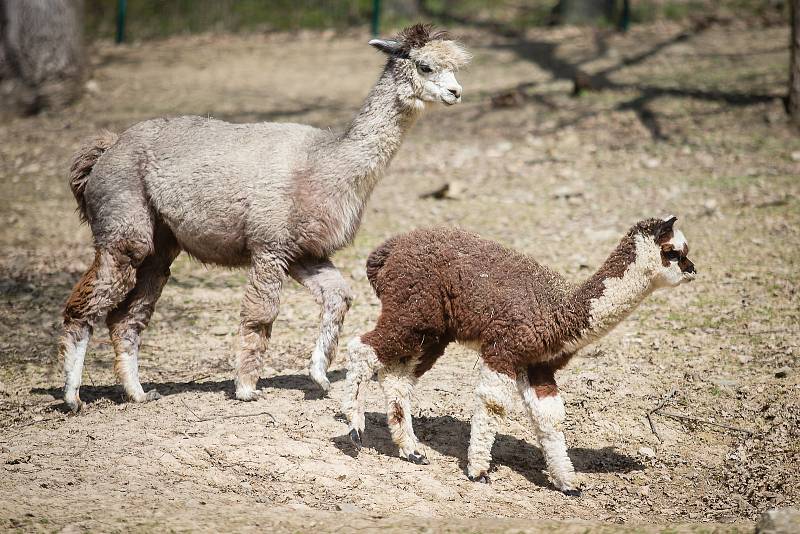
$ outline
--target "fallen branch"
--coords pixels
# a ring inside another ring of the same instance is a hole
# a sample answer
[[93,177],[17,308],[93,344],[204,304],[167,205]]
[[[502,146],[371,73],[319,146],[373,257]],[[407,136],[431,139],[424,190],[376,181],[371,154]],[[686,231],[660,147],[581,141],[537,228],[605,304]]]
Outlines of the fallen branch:
[[748,430],[703,419],[691,416],[661,411],[675,395],[678,389],[673,389],[660,401],[658,405],[647,413],[646,416],[652,432],[662,443],[663,440],[657,431],[654,423],[652,419],[652,415],[659,415],[679,420],[687,421],[716,427],[749,435],[754,433]]
[[204,422],[216,420],[221,420],[234,418],[255,417],[264,415],[269,416],[273,423],[276,421],[273,415],[266,411],[248,414],[234,414],[217,416],[209,418],[202,418],[193,411],[185,401],[181,399],[182,403],[191,414],[196,418],[197,422]]
[[663,440],[657,431],[651,417],[652,415],[661,409],[674,397],[677,392],[677,389],[673,389],[665,396],[664,396],[658,405],[647,413],[646,416],[647,419],[652,432],[659,440],[659,441],[663,443]]
[[744,433],[748,435],[753,435],[753,432],[745,429],[722,424],[707,420],[684,415],[660,411],[656,414],[680,420],[692,421],[693,422],[717,427],[733,431]]

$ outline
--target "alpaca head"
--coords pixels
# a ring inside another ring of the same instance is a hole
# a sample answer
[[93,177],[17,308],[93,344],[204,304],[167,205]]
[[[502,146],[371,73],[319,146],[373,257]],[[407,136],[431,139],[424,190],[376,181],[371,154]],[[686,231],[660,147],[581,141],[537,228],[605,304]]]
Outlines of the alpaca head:
[[631,231],[637,234],[637,260],[649,266],[652,278],[652,287],[656,289],[676,286],[695,279],[696,271],[693,263],[687,257],[689,249],[686,239],[681,231],[673,228],[675,222],[678,218],[670,216],[663,219],[651,219],[638,223]]
[[403,30],[393,39],[372,39],[369,44],[387,54],[390,58],[386,68],[392,70],[397,88],[398,97],[403,104],[413,109],[420,110],[424,108],[426,102],[441,102],[447,105],[452,105],[460,102],[462,89],[455,76],[455,71],[469,62],[470,55],[459,43],[449,38],[445,31],[434,31],[432,25],[416,24]]

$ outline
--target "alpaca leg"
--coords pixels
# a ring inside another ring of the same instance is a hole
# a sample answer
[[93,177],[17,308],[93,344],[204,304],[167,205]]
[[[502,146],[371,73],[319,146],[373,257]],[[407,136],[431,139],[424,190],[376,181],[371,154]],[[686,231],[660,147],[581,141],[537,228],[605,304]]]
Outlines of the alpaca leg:
[[281,288],[285,277],[284,264],[276,257],[264,254],[258,255],[254,254],[249,276],[249,284],[246,289],[242,304],[240,325],[238,334],[239,346],[235,359],[234,370],[237,399],[247,401],[257,399],[257,383],[263,364],[263,359],[274,321],[278,314]]
[[414,463],[428,465],[429,461],[424,454],[413,431],[411,400],[411,394],[417,381],[414,372],[419,359],[411,357],[409,361],[389,363],[378,371],[379,381],[385,395],[387,406],[387,421],[393,440],[398,446],[400,456]]
[[512,394],[514,387],[514,379],[506,374],[493,370],[483,363],[479,383],[476,389],[476,407],[471,423],[471,432],[468,453],[468,461],[467,472],[469,480],[485,483],[489,482],[488,473],[491,461],[491,450],[498,430],[505,419],[507,413],[512,407]]
[[137,279],[135,287],[123,302],[108,315],[107,322],[116,355],[114,368],[116,376],[123,386],[127,396],[132,402],[143,402],[161,398],[156,389],[145,393],[139,380],[138,367],[138,355],[141,332],[145,329],[153,313],[155,305],[170,274],[169,267],[179,251],[173,243],[157,250],[155,254],[148,257],[137,270]]
[[329,391],[330,383],[326,375],[328,368],[336,353],[339,336],[344,318],[352,301],[352,293],[347,283],[338,270],[328,259],[320,262],[307,262],[294,264],[290,268],[290,275],[311,291],[321,308],[320,333],[311,359],[310,370],[311,378],[325,391]]
[[344,397],[342,410],[349,422],[349,436],[359,450],[362,445],[363,435],[365,428],[365,404],[367,387],[375,369],[379,364],[377,354],[371,346],[363,342],[361,337],[355,337],[348,343],[348,364]]
[[147,253],[147,243],[126,243],[126,246],[97,248],[94,262],[74,288],[66,304],[64,312],[64,326],[59,345],[60,357],[64,358],[65,376],[65,402],[74,413],[82,408],[79,392],[85,354],[94,324],[122,300],[133,287],[136,279],[136,266]]
[[518,388],[530,417],[544,456],[549,475],[556,487],[564,493],[571,496],[580,496],[580,491],[576,488],[575,471],[567,452],[567,448],[564,434],[560,427],[565,418],[564,401],[558,393],[553,371],[536,366],[529,368],[528,374],[520,374],[517,381]]

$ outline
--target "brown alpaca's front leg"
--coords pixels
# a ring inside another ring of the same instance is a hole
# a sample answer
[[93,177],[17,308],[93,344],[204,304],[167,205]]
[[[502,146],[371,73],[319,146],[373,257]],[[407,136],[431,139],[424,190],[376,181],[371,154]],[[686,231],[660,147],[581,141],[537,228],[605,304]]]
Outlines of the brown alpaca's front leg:
[[276,257],[269,254],[254,254],[249,275],[249,284],[245,291],[241,311],[241,320],[238,333],[239,345],[234,364],[236,395],[237,399],[245,401],[255,400],[257,396],[257,383],[263,364],[263,360],[274,321],[279,312],[280,293],[285,276],[282,262]]
[[559,429],[565,418],[564,402],[559,394],[552,367],[540,364],[528,366],[527,373],[521,374],[517,380],[518,389],[531,419],[545,459],[549,475],[556,487],[568,496],[580,496],[581,492],[577,487],[574,468],[568,455],[564,433]]
[[513,377],[501,372],[496,371],[484,362],[482,366],[479,383],[476,389],[476,406],[471,422],[471,430],[468,457],[467,473],[469,480],[484,483],[490,483],[488,474],[491,461],[491,451],[496,435],[508,412],[513,406],[512,401],[515,381]]
[[338,270],[328,259],[322,260],[299,262],[290,267],[290,275],[296,280],[310,290],[316,301],[321,307],[320,329],[318,339],[312,355],[310,366],[310,376],[325,391],[329,391],[330,383],[327,377],[327,371],[329,366],[336,354],[339,337],[344,319],[352,301],[352,293],[347,283]]

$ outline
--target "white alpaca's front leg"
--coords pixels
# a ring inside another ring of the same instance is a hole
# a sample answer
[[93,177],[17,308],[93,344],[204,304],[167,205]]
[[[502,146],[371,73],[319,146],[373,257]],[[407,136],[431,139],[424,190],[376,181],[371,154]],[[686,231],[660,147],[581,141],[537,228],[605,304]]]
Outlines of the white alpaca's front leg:
[[476,389],[476,405],[471,424],[470,445],[469,443],[467,473],[470,480],[485,483],[489,482],[488,474],[491,462],[491,451],[496,435],[508,412],[512,407],[512,393],[514,389],[514,379],[505,374],[493,370],[483,363],[479,383]]
[[283,261],[268,253],[253,253],[248,285],[242,302],[241,317],[238,335],[238,349],[236,353],[234,367],[235,397],[240,400],[249,401],[258,399],[257,385],[273,323],[279,312],[280,294],[284,277]]
[[365,404],[367,387],[375,369],[379,364],[377,355],[371,346],[362,342],[361,337],[355,337],[348,343],[348,364],[344,397],[342,410],[349,422],[348,434],[357,448],[361,449],[365,427]]
[[310,362],[309,373],[312,379],[326,392],[331,388],[327,373],[330,364],[336,355],[338,340],[344,319],[352,301],[352,293],[346,281],[336,267],[328,260],[322,261],[298,263],[291,266],[289,272],[292,277],[310,290],[321,309],[321,314],[319,334]]
[[414,463],[427,465],[429,462],[413,431],[411,399],[411,395],[417,382],[414,372],[419,358],[412,358],[404,363],[396,363],[385,366],[378,371],[379,382],[385,395],[387,408],[387,422],[393,440],[398,447],[400,456]]
[[559,429],[565,418],[565,409],[562,397],[557,393],[539,398],[534,389],[530,384],[526,375],[521,375],[518,379],[518,390],[528,411],[544,456],[549,476],[556,487],[564,493],[571,496],[579,496],[581,491],[577,489],[576,477],[573,465],[568,455],[564,433]]

